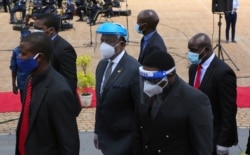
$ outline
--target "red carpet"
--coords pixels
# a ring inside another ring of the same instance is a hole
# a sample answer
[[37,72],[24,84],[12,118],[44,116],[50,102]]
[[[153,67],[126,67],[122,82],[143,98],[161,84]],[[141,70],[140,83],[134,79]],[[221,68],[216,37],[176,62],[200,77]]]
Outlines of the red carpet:
[[[21,111],[21,107],[20,96],[18,95],[16,95],[11,92],[0,92],[0,112],[19,112]],[[92,102],[90,108],[96,107],[96,99],[95,90],[91,88],[88,88],[89,92],[93,93],[92,100]]]
[[240,108],[250,108],[250,87],[238,87],[237,90],[237,106]]
[[[19,95],[16,95],[11,92],[0,92],[0,112],[19,112],[21,109],[21,105]],[[250,108],[250,87],[238,87],[237,89],[238,93],[237,100],[237,106],[240,108]],[[91,108],[96,106],[96,97],[94,89],[90,88],[89,91],[93,93],[92,102]]]

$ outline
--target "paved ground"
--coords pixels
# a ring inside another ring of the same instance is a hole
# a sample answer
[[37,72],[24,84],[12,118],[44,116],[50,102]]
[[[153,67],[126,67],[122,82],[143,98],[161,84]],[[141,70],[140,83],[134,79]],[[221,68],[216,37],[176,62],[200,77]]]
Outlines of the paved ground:
[[[127,48],[128,53],[137,58],[139,51],[139,44],[141,37],[134,29],[137,14],[140,10],[150,8],[156,10],[160,17],[160,22],[158,26],[158,32],[163,36],[164,40],[168,47],[168,51],[174,58],[176,62],[177,72],[183,79],[187,81],[187,67],[188,65],[186,57],[187,51],[187,40],[193,35],[199,32],[207,33],[213,40],[214,47],[218,44],[219,26],[218,28],[219,15],[211,13],[211,0],[193,0],[189,1],[185,0],[155,0],[151,1],[147,0],[128,0],[122,3],[122,10],[130,9],[132,11],[132,15],[128,17],[123,16],[111,18],[115,22],[119,22],[129,29],[130,42]],[[238,86],[250,86],[250,65],[249,61],[250,57],[250,46],[249,42],[250,38],[249,19],[248,15],[250,14],[250,0],[240,0],[240,8],[238,12],[238,18],[236,34],[238,43],[236,44],[232,43],[226,44],[224,35],[225,25],[224,16],[222,16],[221,39],[221,45],[226,51],[222,53],[226,62],[236,71]],[[11,91],[11,79],[10,72],[8,68],[12,49],[18,45],[20,36],[20,32],[12,30],[12,25],[8,24],[9,20],[9,14],[0,12],[0,86],[0,91]],[[72,29],[60,32],[60,35],[69,41],[75,48],[78,55],[87,54],[92,56],[92,62],[90,70],[94,72],[97,64],[100,59],[100,54],[95,45],[98,36],[95,34],[95,30],[98,24],[90,28],[85,22],[74,22],[77,18],[76,16],[73,21],[74,29]],[[15,120],[19,117],[19,113],[0,113],[0,122],[5,122],[0,124],[0,134],[5,136],[0,136],[0,142],[3,137],[12,145],[17,121]],[[83,110],[78,118],[78,123],[80,134],[92,135],[94,120],[95,108],[90,109],[83,109]],[[243,109],[238,109],[237,121],[240,133],[242,138],[240,139],[241,147],[244,147],[247,134],[247,128],[249,128],[250,122],[250,109],[245,108]],[[218,54],[218,49],[215,49],[215,53]],[[101,23],[106,19],[100,19]],[[87,142],[82,138],[83,143]],[[231,57],[231,61],[227,60]],[[89,155],[91,153],[85,153]],[[227,53],[229,57],[226,56]]]

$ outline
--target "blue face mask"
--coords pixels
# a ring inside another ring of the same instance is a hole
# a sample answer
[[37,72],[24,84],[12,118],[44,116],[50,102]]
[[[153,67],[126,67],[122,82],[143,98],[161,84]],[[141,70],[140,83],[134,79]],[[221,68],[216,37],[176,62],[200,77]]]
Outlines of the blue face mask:
[[33,58],[30,58],[23,60],[18,57],[17,60],[17,64],[20,69],[28,73],[37,68],[38,66],[38,62],[36,60],[37,56],[41,53],[37,53]]
[[188,52],[188,60],[193,64],[200,64],[202,60],[205,56],[206,54],[200,59],[199,58],[200,55],[205,51],[206,47],[204,47],[201,51],[200,53],[196,53],[191,51]]
[[199,55],[200,54],[196,53],[189,51],[188,54],[188,60],[193,64],[199,64],[201,61],[201,59],[199,59]]
[[144,33],[140,30],[140,25],[136,23],[135,25],[135,29],[137,33],[142,34]]

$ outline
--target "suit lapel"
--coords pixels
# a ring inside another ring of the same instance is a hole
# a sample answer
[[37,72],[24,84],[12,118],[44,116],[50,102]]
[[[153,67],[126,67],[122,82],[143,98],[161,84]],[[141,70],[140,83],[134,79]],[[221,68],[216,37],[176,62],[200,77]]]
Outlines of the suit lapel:
[[[140,49],[139,61],[142,61],[143,60],[145,55],[148,55],[146,54],[148,51],[149,46],[148,45],[153,42],[158,34],[159,33],[155,32],[150,39],[149,39],[144,48],[142,48],[142,47],[143,42],[146,42],[144,40],[142,43],[142,39],[141,42],[141,46],[140,44],[141,48],[140,47],[141,51]],[[144,39],[144,38],[145,37],[141,38]]]
[[216,60],[216,56],[212,61],[211,63],[204,74],[203,78],[201,82],[199,90],[200,89],[201,90],[206,87],[207,82],[210,78],[212,75],[214,71],[213,71],[215,68]]
[[127,56],[126,52],[120,61],[117,65],[113,72],[112,73],[105,86],[104,85],[105,89],[109,89],[115,82],[123,73],[126,68],[125,66],[126,66],[125,64],[127,60],[128,54]]
[[196,73],[196,72],[198,65],[192,65],[190,66],[190,70],[189,77],[190,75],[189,80],[189,85],[194,86],[194,81]]
[[[160,106],[158,111],[155,117],[152,121],[151,126],[151,132],[150,134],[157,132],[157,128],[159,128],[160,127],[156,124],[162,124],[162,118],[172,118],[167,116],[174,112],[174,110],[173,110],[176,105],[179,101],[181,97],[182,96],[179,96],[181,88],[179,87],[181,82],[179,78],[176,75],[176,78],[169,91],[165,92],[167,93],[164,100],[162,101],[162,105]],[[172,120],[163,120],[166,122],[170,121]]]
[[[31,108],[30,112],[31,110],[30,119],[30,125],[29,130],[32,130],[32,128],[34,124],[35,120],[39,110],[39,108],[48,90],[48,88],[51,82],[51,78],[46,78],[46,80],[37,84],[38,85],[33,88],[37,90],[33,93],[32,91],[33,95],[32,96],[33,102],[31,104]],[[51,69],[49,72],[50,75],[51,71]],[[46,76],[50,76],[50,77],[52,76],[48,75]],[[28,133],[30,133],[29,131]]]
[[100,65],[100,67],[97,72],[100,72],[97,74],[99,75],[95,77],[97,78],[96,81],[97,81],[96,86],[96,92],[98,96],[99,96],[101,88],[102,79],[104,75],[105,71],[106,68],[108,64],[108,60],[103,60]]

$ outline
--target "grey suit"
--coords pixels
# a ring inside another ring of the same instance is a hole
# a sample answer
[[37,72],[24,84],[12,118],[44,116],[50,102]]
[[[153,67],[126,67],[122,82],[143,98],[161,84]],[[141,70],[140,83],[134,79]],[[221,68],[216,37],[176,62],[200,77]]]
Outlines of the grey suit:
[[101,90],[101,84],[104,72],[106,67],[108,63],[107,59],[101,60],[98,65],[96,71],[96,89],[97,103],[96,112],[95,133],[98,135],[99,145],[100,148],[105,155],[129,155],[133,154],[133,150],[135,138],[135,108],[138,103],[140,99],[139,95],[140,91],[139,80],[139,64],[134,58],[125,53],[117,65],[109,79],[103,89],[102,94],[100,94]]
[[211,155],[212,151],[213,119],[212,112],[209,100],[207,96],[191,87],[182,80],[176,76],[174,83],[166,88],[163,93],[158,96],[160,99],[160,106],[154,118],[149,114],[149,105],[145,102],[141,103],[139,107],[139,111],[140,125],[137,130],[140,135],[141,132],[142,140],[140,145],[142,150],[138,150],[138,155],[142,154],[145,155],[156,155],[160,154],[165,155]]

